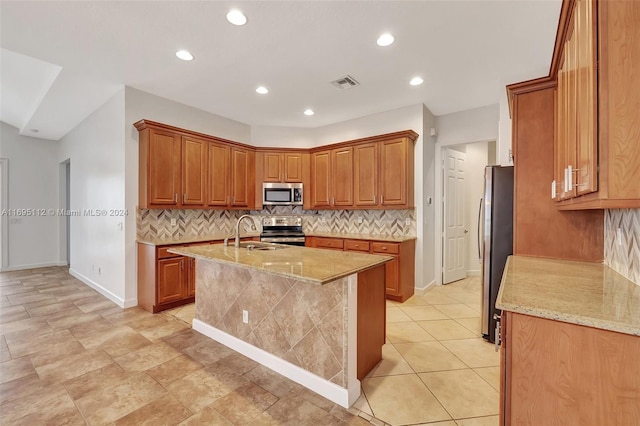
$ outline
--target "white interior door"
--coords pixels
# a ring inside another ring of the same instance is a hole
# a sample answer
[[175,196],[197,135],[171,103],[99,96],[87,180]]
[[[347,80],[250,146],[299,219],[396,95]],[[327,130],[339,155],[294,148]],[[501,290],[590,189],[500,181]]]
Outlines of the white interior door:
[[462,279],[466,277],[466,264],[465,260],[466,246],[466,233],[468,232],[465,228],[465,154],[451,149],[444,149],[444,154],[443,223],[443,284],[445,284]]

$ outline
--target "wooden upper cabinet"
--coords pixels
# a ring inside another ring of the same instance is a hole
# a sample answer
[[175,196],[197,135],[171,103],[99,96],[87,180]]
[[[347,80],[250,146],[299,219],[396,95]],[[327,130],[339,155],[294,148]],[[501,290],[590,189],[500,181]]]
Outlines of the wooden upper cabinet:
[[378,143],[368,143],[355,146],[354,149],[354,206],[375,206],[379,202],[378,167]]
[[[283,178],[284,182],[288,182],[295,183],[303,182],[303,171],[304,153],[283,153],[283,172],[284,176]],[[308,159],[307,162],[308,165]]]
[[282,161],[281,159],[282,155],[276,152],[264,152],[264,163],[263,182],[281,182],[282,177],[281,175]]
[[140,120],[133,125],[139,130],[139,208],[253,208],[255,204],[255,151],[252,147],[146,120]]
[[332,159],[331,170],[332,189],[333,197],[332,204],[337,207],[342,207],[353,206],[353,147],[344,147],[332,150],[331,155]]
[[311,180],[312,184],[311,193],[311,206],[314,208],[325,208],[331,206],[331,150],[327,151],[316,152],[311,155]]
[[186,205],[203,207],[206,206],[207,170],[208,141],[202,139],[187,137],[182,137],[182,205]]
[[413,208],[414,186],[414,143],[418,136],[415,132],[409,130],[336,144],[333,149],[312,152],[312,208],[389,209]]
[[257,159],[262,165],[262,178],[259,183],[264,182],[289,183],[298,183],[303,182],[303,163],[305,154],[301,152],[287,152],[265,151],[259,153]]
[[230,168],[231,162],[230,147],[225,144],[210,142],[208,149],[208,197],[207,204],[210,206],[226,207],[230,202]]
[[241,207],[252,208],[255,197],[255,152],[248,149],[233,147],[231,151],[231,207]]
[[555,48],[551,77],[557,79],[556,102],[555,186],[558,207],[564,210],[622,208],[640,208],[640,185],[634,184],[640,180],[640,145],[637,138],[640,133],[640,63],[628,59],[640,57],[640,2],[577,0],[563,2],[560,30]]
[[413,149],[413,142],[406,138],[399,138],[381,142],[380,153],[380,204],[383,206],[392,206],[413,207],[413,170],[414,166]]

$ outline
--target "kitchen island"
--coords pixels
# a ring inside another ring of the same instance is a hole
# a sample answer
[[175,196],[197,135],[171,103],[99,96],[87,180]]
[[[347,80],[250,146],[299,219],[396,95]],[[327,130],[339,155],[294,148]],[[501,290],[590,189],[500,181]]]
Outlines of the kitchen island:
[[193,324],[194,329],[281,374],[344,407],[352,405],[360,394],[360,381],[381,359],[381,348],[385,341],[385,265],[392,257],[351,252],[340,252],[293,246],[277,246],[277,250],[262,250],[220,245],[210,245],[171,249],[173,253],[196,258],[196,312]]

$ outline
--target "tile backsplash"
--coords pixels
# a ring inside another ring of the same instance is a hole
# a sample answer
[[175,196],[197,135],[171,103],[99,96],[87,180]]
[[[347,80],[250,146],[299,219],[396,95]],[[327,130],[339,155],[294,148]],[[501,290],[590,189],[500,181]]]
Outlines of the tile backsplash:
[[[185,237],[218,233],[231,233],[237,219],[243,214],[250,213],[254,215],[297,215],[303,217],[303,231],[307,233],[316,232],[359,233],[387,236],[393,236],[416,235],[416,227],[415,210],[304,210],[300,207],[282,206],[270,206],[260,211],[192,209],[188,210],[170,209],[137,209],[137,238],[142,239],[164,239],[168,240]],[[246,220],[243,224],[245,231],[249,231],[250,223]],[[175,225],[171,225],[171,219],[175,219]]]
[[[606,264],[635,283],[640,285],[640,209],[612,209],[610,210],[605,210],[605,264]],[[618,228],[620,231],[618,238]]]

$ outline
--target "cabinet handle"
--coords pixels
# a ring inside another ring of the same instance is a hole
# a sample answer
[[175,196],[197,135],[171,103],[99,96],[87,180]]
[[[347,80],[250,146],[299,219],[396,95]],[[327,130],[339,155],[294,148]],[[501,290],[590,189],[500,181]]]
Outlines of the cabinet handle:
[[178,201],[178,197],[177,193],[178,192],[174,193],[174,203],[177,203]]
[[183,193],[183,204],[186,204],[186,193]]
[[383,204],[384,204],[384,198],[382,194],[380,198],[380,203]]
[[373,198],[373,203],[375,206],[376,202],[376,195],[374,195]]
[[181,269],[184,270],[184,259],[182,259],[181,262]]

